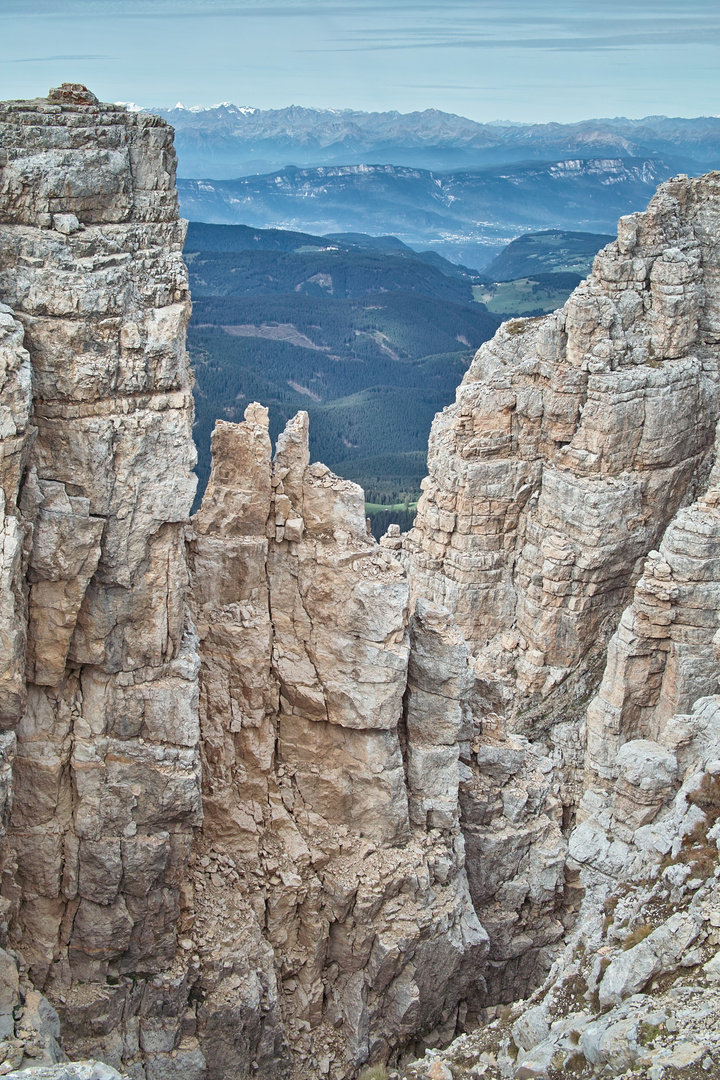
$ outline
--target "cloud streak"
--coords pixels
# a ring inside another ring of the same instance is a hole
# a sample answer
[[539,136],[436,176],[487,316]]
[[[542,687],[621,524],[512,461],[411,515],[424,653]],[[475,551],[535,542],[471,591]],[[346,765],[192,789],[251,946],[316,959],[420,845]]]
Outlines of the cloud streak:
[[0,64],[16,64],[35,63],[59,61],[109,61],[118,60],[118,57],[96,54],[61,54],[59,55],[54,55],[35,57],[26,57],[0,60]]
[[[130,98],[147,102],[249,100],[263,107],[281,107],[294,100],[307,105],[410,111],[442,101],[444,108],[483,117],[489,111],[519,120],[580,118],[603,110],[694,115],[720,108],[717,73],[720,38],[720,5],[711,0],[645,0],[461,0],[247,0],[0,0],[0,98],[33,95],[40,70],[84,70],[96,93],[108,100]],[[110,44],[117,55],[105,54]]]

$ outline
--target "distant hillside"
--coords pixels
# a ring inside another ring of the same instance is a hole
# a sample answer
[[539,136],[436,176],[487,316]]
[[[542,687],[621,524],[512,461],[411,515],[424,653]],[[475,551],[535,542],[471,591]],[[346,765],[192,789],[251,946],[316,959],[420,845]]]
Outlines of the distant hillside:
[[473,284],[473,295],[476,300],[485,304],[489,311],[504,318],[514,315],[535,316],[545,314],[561,306],[583,278],[589,274],[595,254],[615,237],[608,234],[583,233],[560,230],[548,230],[538,233],[526,234],[515,239],[483,270]]
[[505,282],[493,283],[473,287],[474,298],[485,305],[490,312],[506,319],[515,316],[533,317],[546,314],[562,306],[582,279],[579,274],[555,272],[547,274],[539,273]]
[[598,158],[675,159],[683,172],[697,173],[720,167],[720,121],[717,117],[685,118],[649,117],[642,119],[592,119],[572,124],[535,124],[481,123],[433,109],[408,114],[315,109],[295,107],[264,111],[225,103],[208,109],[152,108],[175,126],[180,177],[209,177],[220,179],[273,172],[289,164],[304,167],[367,164],[391,164],[442,172],[520,162]]
[[539,274],[558,272],[576,274],[580,279],[590,272],[595,254],[603,247],[615,240],[615,234],[603,234],[557,230],[547,230],[537,233],[524,235],[516,238],[482,271],[483,280],[495,282],[504,282]]
[[180,180],[178,184],[182,214],[196,221],[250,224],[253,228],[276,228],[320,234],[359,233],[391,234],[413,247],[432,247],[435,252],[473,268],[483,268],[516,234],[551,229],[597,232],[614,231],[618,217],[645,206],[659,183],[674,173],[674,166],[661,160],[602,159],[566,162],[562,161],[443,174],[391,165],[334,167],[314,169],[285,168],[278,173],[223,181]]
[[[311,417],[311,453],[363,485],[369,502],[379,507],[410,504],[419,494],[430,425],[436,412],[451,401],[476,348],[493,334],[500,320],[473,299],[472,285],[449,264],[450,273],[426,262],[421,254],[387,242],[377,251],[368,237],[350,247],[310,234],[190,223],[185,250],[194,302],[188,340],[196,375],[196,436],[201,491],[209,473],[209,438],[217,417],[238,421],[249,401],[258,400],[270,408],[272,438],[298,409],[307,409]],[[379,528],[391,511],[371,510]]]

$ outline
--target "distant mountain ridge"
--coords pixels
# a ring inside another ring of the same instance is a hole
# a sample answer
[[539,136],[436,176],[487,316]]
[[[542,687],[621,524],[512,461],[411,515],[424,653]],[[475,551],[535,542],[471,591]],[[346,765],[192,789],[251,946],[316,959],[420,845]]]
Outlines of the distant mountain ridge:
[[265,110],[225,102],[210,108],[191,107],[151,108],[175,126],[180,176],[225,179],[274,171],[290,163],[301,167],[377,163],[444,171],[534,160],[611,157],[682,159],[686,172],[699,172],[720,167],[720,117],[676,118],[653,116],[640,119],[614,118],[591,119],[571,124],[522,124],[498,121],[483,123],[434,109],[410,113],[317,109],[296,106]]
[[660,159],[605,158],[561,160],[442,173],[396,165],[366,165],[323,166],[312,170],[291,166],[267,175],[242,177],[232,180],[178,180],[181,214],[191,220],[323,234],[354,233],[391,234],[412,247],[431,247],[442,256],[476,269],[482,268],[517,234],[556,228],[597,233],[614,231],[618,217],[646,205],[658,184],[678,171],[677,162]]

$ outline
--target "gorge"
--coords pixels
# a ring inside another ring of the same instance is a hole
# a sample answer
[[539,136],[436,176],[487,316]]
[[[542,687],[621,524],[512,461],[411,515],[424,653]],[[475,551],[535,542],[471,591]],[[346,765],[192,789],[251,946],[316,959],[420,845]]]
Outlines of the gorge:
[[709,1017],[720,1013],[718,859],[720,702],[720,476],[716,462],[720,328],[720,174],[663,183],[646,212],[628,217],[562,310],[541,318],[508,321],[478,352],[451,405],[436,417],[415,527],[374,540],[367,532],[362,489],[309,459],[307,413],[291,419],[272,452],[266,408],[251,403],[242,423],[216,423],[211,477],[198,513],[188,519],[195,491],[191,374],[184,345],[190,302],[177,207],[172,129],[160,118],[101,103],[79,84],[65,84],[46,99],[0,103],[0,385],[3,511],[0,660],[3,819],[0,964],[0,1073],[105,1080],[118,1072],[138,1080],[221,1080],[246,1077],[349,1080],[377,1062],[413,1078],[583,1076],[638,1067],[649,1080],[720,1070],[720,1048]]

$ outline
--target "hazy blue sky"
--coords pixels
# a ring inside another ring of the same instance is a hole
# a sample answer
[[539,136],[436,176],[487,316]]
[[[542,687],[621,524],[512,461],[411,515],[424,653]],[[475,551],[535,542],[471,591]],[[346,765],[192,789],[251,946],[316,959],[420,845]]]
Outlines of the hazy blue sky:
[[383,0],[0,0],[0,98],[36,96],[62,81],[83,81],[104,100],[132,100],[142,105],[212,104],[223,100],[266,108],[295,104],[322,107],[413,110],[434,107],[478,119],[571,120],[600,116],[664,114],[688,116],[720,114],[720,5],[717,0]]

